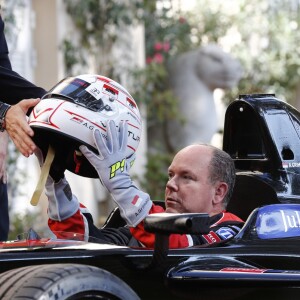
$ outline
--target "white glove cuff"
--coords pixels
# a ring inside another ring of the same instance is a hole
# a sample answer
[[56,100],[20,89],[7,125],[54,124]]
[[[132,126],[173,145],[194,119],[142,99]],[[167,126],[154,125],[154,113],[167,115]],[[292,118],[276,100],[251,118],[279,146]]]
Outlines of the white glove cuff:
[[132,184],[129,188],[121,190],[115,190],[111,193],[114,200],[120,208],[120,213],[122,217],[130,227],[136,227],[139,223],[143,221],[148,214],[153,204],[148,194],[143,192],[138,189]]
[[48,215],[50,219],[57,221],[62,221],[72,216],[78,211],[79,207],[79,203],[75,195],[73,195],[70,186],[65,178],[61,179],[58,183],[55,183],[53,179],[49,175],[45,187],[46,191],[45,193],[48,198]]
[[135,227],[145,219],[148,215],[153,203],[152,202],[149,197],[148,199],[143,199],[141,205],[133,210],[123,210],[121,205],[119,204],[120,209],[120,213],[122,217],[130,227]]

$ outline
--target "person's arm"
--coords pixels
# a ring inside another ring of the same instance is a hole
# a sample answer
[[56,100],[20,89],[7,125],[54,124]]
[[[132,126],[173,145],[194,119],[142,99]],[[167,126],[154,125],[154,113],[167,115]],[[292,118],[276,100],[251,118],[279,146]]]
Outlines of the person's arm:
[[41,98],[46,92],[45,90],[35,85],[29,81],[24,78],[16,72],[13,71],[11,65],[8,54],[9,53],[4,33],[4,23],[0,14],[0,101],[13,105],[24,99],[37,98]]
[[0,132],[0,182],[4,183],[5,185],[7,182],[6,163],[7,150],[8,142],[8,136],[6,132]]
[[88,210],[84,205],[79,203],[75,195],[73,195],[70,187],[65,177],[56,182],[49,176],[46,183],[46,195],[48,198],[48,225],[50,229],[56,237],[62,239],[68,237],[67,233],[74,233],[82,235],[83,239],[87,241],[95,241],[105,243],[111,243],[117,245],[128,245],[131,238],[131,234],[128,228],[115,228],[99,229],[94,224],[92,216]]
[[0,16],[0,66],[2,66],[9,69],[12,69],[8,54],[9,53],[6,40],[4,33],[4,28],[5,26],[1,16],[1,13]]
[[[2,130],[4,125],[6,125],[6,128],[10,136],[18,149],[23,155],[28,156],[32,154],[36,147],[31,138],[33,136],[33,132],[27,123],[25,114],[30,112],[32,107],[36,105],[39,101],[32,99],[28,101],[19,103],[22,99],[37,98],[41,97],[47,92],[43,89],[36,86],[12,70],[12,69],[8,54],[9,53],[4,32],[4,23],[0,14],[0,101],[6,103],[5,105],[0,103],[0,130]],[[13,105],[7,112],[8,104]],[[3,123],[5,120],[6,124]]]
[[[17,73],[7,68],[0,66],[0,112],[3,105],[12,105],[9,109],[4,112],[5,114],[1,114],[0,118],[5,118],[5,127],[17,148],[23,155],[27,157],[32,154],[36,147],[35,143],[32,141],[33,131],[27,123],[26,114],[29,114],[32,108],[39,102],[39,98],[43,96],[46,92],[45,90],[35,85],[22,77]],[[38,98],[36,99],[29,99],[31,98]],[[22,100],[27,99],[29,100]]]
[[[93,242],[98,241],[96,242],[112,243],[118,245],[127,245],[132,237],[129,228],[116,228],[100,229],[95,226],[92,216],[86,207],[78,201],[76,196],[72,192],[71,188],[65,177],[65,158],[64,154],[59,152],[55,156],[50,168],[48,177],[45,186],[45,193],[48,199],[48,225],[51,231],[55,234],[57,238],[63,239],[68,237],[70,233],[74,233],[87,241],[89,240]],[[37,148],[34,153],[38,160],[40,167],[42,167],[45,161],[45,157],[41,149]]]
[[[195,235],[175,234],[171,234],[169,240],[169,248],[184,248],[193,246],[197,245],[210,244],[216,243],[233,237],[239,232],[244,223],[243,221],[234,215],[226,212],[223,212],[219,214],[210,218],[211,227],[209,233],[204,235]],[[142,221],[138,226],[134,228],[130,228],[131,233],[135,239],[136,239],[146,247],[150,248],[154,248],[155,239],[155,235],[144,230],[144,226]],[[163,212],[163,209],[159,206],[153,206],[151,210],[149,214]]]
[[0,101],[7,103],[11,105],[17,104],[19,102],[24,99],[36,98],[40,98],[47,93],[43,88],[37,86],[27,80],[17,73],[9,69],[0,66]]
[[[39,100],[46,92],[45,90],[35,85],[22,77],[17,73],[9,69],[0,66],[0,101],[12,106],[5,112],[5,126],[9,134],[17,148],[23,155],[27,157],[32,154],[36,147],[35,143],[32,141],[33,131],[27,123],[26,116],[39,101]],[[29,99],[31,98],[38,98],[36,99]],[[4,117],[3,114],[0,118]],[[29,100],[22,100],[27,99]]]
[[107,123],[107,138],[102,136],[102,135],[98,129],[94,129],[94,140],[98,150],[99,156],[85,146],[81,146],[79,147],[82,153],[95,168],[103,185],[104,185],[118,206],[122,217],[126,222],[128,226],[136,227],[147,215],[152,206],[152,202],[149,195],[136,187],[131,178],[128,172],[129,167],[126,155],[128,134],[127,123],[124,121],[120,121],[118,133],[116,125],[111,119]]

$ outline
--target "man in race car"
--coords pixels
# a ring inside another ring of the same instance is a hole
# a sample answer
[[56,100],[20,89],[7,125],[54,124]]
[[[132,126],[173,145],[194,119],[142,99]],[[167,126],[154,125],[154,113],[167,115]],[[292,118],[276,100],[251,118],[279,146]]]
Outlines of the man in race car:
[[120,209],[121,216],[126,221],[127,226],[116,228],[98,228],[94,225],[92,217],[87,208],[82,205],[72,193],[69,185],[64,175],[64,168],[54,164],[51,168],[46,185],[46,194],[49,200],[48,213],[49,217],[48,224],[51,230],[59,237],[63,237],[57,232],[72,232],[83,234],[86,240],[90,237],[94,237],[110,243],[121,245],[136,245],[136,240],[140,246],[154,248],[155,235],[144,231],[143,220],[148,214],[164,212],[171,213],[208,213],[210,217],[210,232],[205,235],[186,235],[174,234],[170,235],[170,248],[182,248],[197,245],[215,243],[233,237],[241,229],[243,222],[240,218],[226,211],[227,204],[231,196],[235,180],[235,171],[234,164],[230,156],[222,150],[206,144],[196,144],[185,147],[176,154],[168,170],[169,176],[165,192],[165,210],[160,206],[154,205],[148,194],[142,191],[135,186],[128,172],[128,162],[126,162],[125,150],[127,146],[128,131],[126,122],[122,120],[117,131],[115,122],[110,119],[107,123],[107,139],[102,136],[98,129],[94,130],[94,139],[98,149],[99,156],[85,146],[80,146],[81,151],[96,170],[102,183],[107,189]]

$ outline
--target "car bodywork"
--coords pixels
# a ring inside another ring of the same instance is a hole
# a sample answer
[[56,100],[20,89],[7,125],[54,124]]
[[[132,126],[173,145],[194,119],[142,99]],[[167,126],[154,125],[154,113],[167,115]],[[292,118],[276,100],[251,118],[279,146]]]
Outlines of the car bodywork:
[[[295,108],[271,95],[242,95],[227,108],[225,118],[223,148],[234,159],[237,171],[236,186],[228,210],[247,220],[239,234],[231,239],[218,243],[181,249],[168,249],[168,236],[172,233],[203,233],[207,231],[207,214],[176,215],[172,218],[161,216],[150,216],[146,218],[145,229],[156,233],[156,242],[154,250],[144,248],[122,247],[113,245],[80,241],[80,238],[60,240],[39,238],[34,232],[24,239],[0,244],[0,280],[4,272],[26,266],[45,266],[51,264],[66,265],[70,264],[89,265],[109,272],[123,281],[142,299],[295,299],[300,297],[300,180],[300,114]],[[120,296],[110,298],[108,294],[106,299],[127,299]],[[0,295],[5,285],[2,279]]]

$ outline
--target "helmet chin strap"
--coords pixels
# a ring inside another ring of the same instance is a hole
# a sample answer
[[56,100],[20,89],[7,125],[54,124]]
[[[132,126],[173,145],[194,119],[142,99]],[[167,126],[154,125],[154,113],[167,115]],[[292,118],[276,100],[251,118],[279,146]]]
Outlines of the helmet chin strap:
[[41,195],[44,189],[47,178],[48,177],[51,165],[54,159],[55,153],[54,149],[53,149],[50,144],[49,146],[46,158],[44,163],[41,169],[41,172],[40,177],[35,190],[32,197],[30,203],[32,204],[30,205],[36,206],[38,203]]

